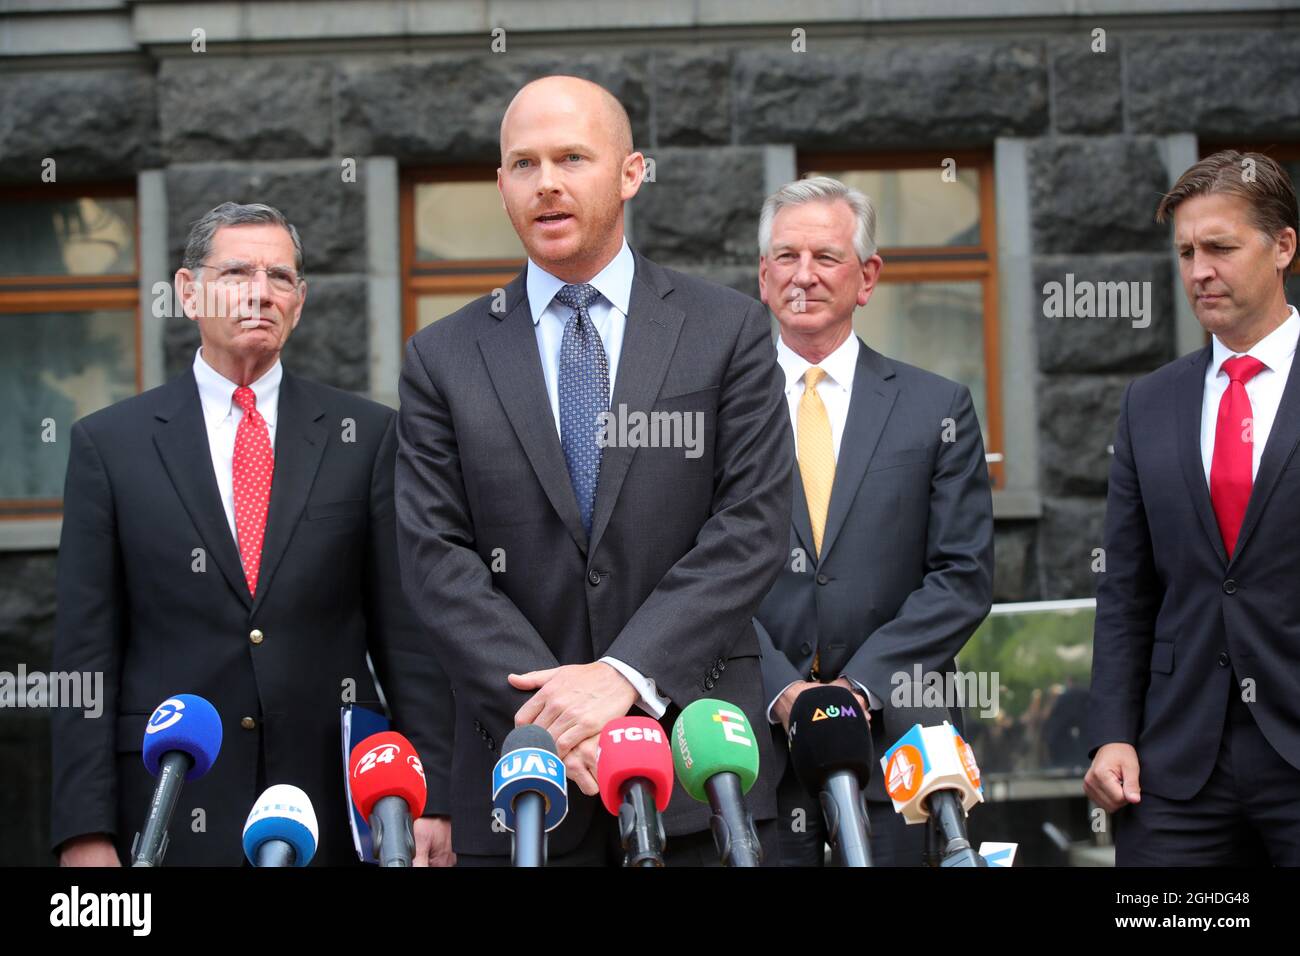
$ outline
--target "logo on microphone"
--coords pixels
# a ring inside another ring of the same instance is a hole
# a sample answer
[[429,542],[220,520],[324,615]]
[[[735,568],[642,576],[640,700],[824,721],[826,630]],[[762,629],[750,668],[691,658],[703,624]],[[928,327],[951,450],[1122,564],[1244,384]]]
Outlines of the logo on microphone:
[[915,746],[908,744],[899,746],[889,759],[886,769],[886,787],[892,799],[898,803],[904,803],[911,799],[919,790],[924,776],[922,755]]
[[818,708],[815,710],[811,718],[812,722],[840,717],[854,717],[858,716],[855,708],[849,705],[841,706],[831,705],[824,709]]
[[426,779],[422,764],[422,763],[417,755],[412,754],[407,757],[407,764],[417,773],[418,773],[422,780]]
[[972,786],[977,790],[981,789],[981,783],[980,772],[972,748],[960,735],[953,732],[964,771]]
[[631,742],[640,741],[659,744],[663,743],[663,737],[661,732],[655,728],[627,727],[625,728],[610,728],[609,733],[612,743],[620,743],[624,740]]
[[146,734],[152,734],[157,733],[174,725],[182,719],[185,706],[185,702],[175,698],[169,698],[160,704],[154,712],[146,728]]
[[728,710],[720,709],[711,717],[714,721],[722,724],[725,738],[729,742],[743,745],[749,747],[753,747],[753,741],[747,736],[748,728],[743,714]]
[[387,743],[376,746],[363,755],[358,763],[355,774],[358,776],[369,771],[374,768],[376,764],[385,764],[393,762],[401,751],[401,747],[394,743]]
[[558,760],[551,757],[544,759],[538,750],[522,751],[526,756],[521,756],[521,752],[517,751],[505,758],[500,765],[500,775],[504,780],[522,774],[540,773],[555,780],[562,780]]

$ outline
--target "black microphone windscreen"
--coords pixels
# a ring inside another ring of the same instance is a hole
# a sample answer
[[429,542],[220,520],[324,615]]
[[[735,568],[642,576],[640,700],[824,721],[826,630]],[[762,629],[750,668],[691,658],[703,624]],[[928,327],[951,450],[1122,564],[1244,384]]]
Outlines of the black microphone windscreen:
[[502,751],[503,755],[522,748],[533,748],[545,750],[553,754],[557,754],[557,747],[551,734],[540,726],[530,724],[516,728],[509,733],[503,743]]
[[792,765],[796,776],[808,792],[815,795],[820,791],[828,774],[841,770],[851,771],[857,776],[860,786],[865,788],[872,774],[873,754],[872,738],[866,716],[856,696],[844,687],[830,685],[806,690],[796,698],[791,709],[788,734]]

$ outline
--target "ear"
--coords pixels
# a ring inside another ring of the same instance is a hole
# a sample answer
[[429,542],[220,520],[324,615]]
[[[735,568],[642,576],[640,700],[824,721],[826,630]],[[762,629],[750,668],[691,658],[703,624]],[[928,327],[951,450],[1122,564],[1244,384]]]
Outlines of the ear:
[[637,194],[644,178],[646,165],[644,154],[634,151],[625,158],[621,167],[620,184],[620,193],[622,201],[627,202]]
[[297,297],[298,299],[293,315],[291,329],[296,329],[301,317],[307,293],[307,284],[304,279],[300,285]]
[[868,302],[878,281],[883,268],[883,258],[877,254],[873,254],[866,262],[862,263],[862,278],[857,297],[857,306],[865,306]]
[[502,167],[498,167],[496,181],[499,194],[501,198],[502,208],[508,212],[508,208],[506,204],[503,187],[503,177],[504,175]]
[[177,296],[180,300],[184,314],[192,321],[197,321],[199,314],[198,304],[197,300],[199,287],[191,271],[185,268],[181,268],[174,274],[174,286]]
[[767,294],[767,278],[768,262],[767,257],[761,255],[759,260],[758,279],[760,295],[760,301],[770,306]]
[[1276,246],[1276,266],[1285,274],[1290,267],[1296,252],[1297,240],[1296,231],[1290,227],[1285,227],[1277,236],[1275,240]]

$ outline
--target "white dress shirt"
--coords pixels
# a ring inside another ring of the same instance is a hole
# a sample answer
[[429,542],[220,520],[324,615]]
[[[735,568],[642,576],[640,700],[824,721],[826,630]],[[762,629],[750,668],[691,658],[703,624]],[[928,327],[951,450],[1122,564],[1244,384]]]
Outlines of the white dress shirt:
[[[856,335],[851,332],[843,343],[816,365],[826,373],[817,384],[817,392],[826,409],[832,432],[833,454],[837,464],[852,396],[852,387],[861,345]],[[798,409],[805,390],[804,374],[813,364],[798,354],[785,343],[783,336],[779,336],[777,343],[778,362],[785,375],[785,394],[795,439],[797,458],[798,428]],[[881,703],[868,689],[845,675],[848,681],[863,692],[871,709],[881,709]],[[770,723],[779,723],[772,713],[775,704],[790,685],[786,685],[769,704],[767,716]]]
[[[203,357],[201,347],[196,353],[193,368],[203,413],[217,486],[230,529],[238,547],[238,538],[234,510],[233,473],[233,455],[237,428],[245,413],[233,400],[234,392],[239,386],[213,369]],[[277,359],[273,366],[250,386],[256,397],[256,408],[266,422],[273,454],[275,446],[279,391],[283,373],[281,362]]]
[[[558,435],[561,434],[558,384],[561,347],[564,329],[574,310],[555,299],[556,293],[567,283],[544,270],[529,259],[526,273],[526,288],[549,400]],[[602,342],[608,360],[611,401],[627,320],[635,262],[625,239],[617,255],[588,283],[600,293],[588,306],[588,312]],[[608,656],[600,660],[618,671],[634,686],[640,696],[639,705],[656,718],[662,717],[671,701],[658,693],[655,682],[624,662]]]
[[1272,428],[1300,338],[1300,315],[1292,305],[1287,320],[1244,353],[1234,353],[1214,335],[1212,342],[1212,358],[1206,373],[1201,420],[1201,452],[1207,484],[1210,478],[1219,407],[1230,380],[1221,367],[1225,361],[1239,355],[1250,355],[1266,366],[1244,385],[1251,405],[1253,425],[1252,481],[1257,474],[1261,458]]

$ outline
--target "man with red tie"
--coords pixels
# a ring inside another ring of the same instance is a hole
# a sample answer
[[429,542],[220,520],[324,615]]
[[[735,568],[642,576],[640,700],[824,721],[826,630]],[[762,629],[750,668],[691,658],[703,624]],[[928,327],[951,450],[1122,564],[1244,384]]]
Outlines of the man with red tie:
[[1198,320],[1213,337],[1209,345],[1129,384],[1119,418],[1109,482],[1105,540],[1106,569],[1098,585],[1089,729],[1093,762],[1084,782],[1087,796],[1113,815],[1118,865],[1300,865],[1300,443],[1300,376],[1292,374],[1300,317],[1285,299],[1284,281],[1296,258],[1298,222],[1295,189],[1285,172],[1267,156],[1224,150],[1188,168],[1158,206],[1157,221],[1172,215],[1182,283]]
[[[154,786],[140,756],[146,720],[157,705],[180,692],[201,695],[215,706],[222,724],[222,751],[206,776],[185,786],[170,827],[165,865],[234,865],[242,862],[241,830],[256,797],[270,784],[292,784],[307,792],[320,828],[315,864],[355,863],[344,791],[340,706],[352,702],[379,706],[368,656],[392,706],[396,729],[408,731],[423,758],[429,789],[425,818],[416,822],[418,862],[451,864],[447,772],[452,720],[449,687],[403,595],[398,577],[394,510],[395,414],[391,408],[292,375],[280,362],[281,351],[301,318],[307,291],[298,231],[269,205],[223,203],[193,225],[175,284],[186,315],[198,324],[202,346],[183,376],[76,422],[72,430],[57,578],[56,671],[103,673],[106,698],[100,718],[62,709],[53,714],[52,844],[64,865],[113,865],[127,859]],[[401,703],[421,704],[417,731]]]

